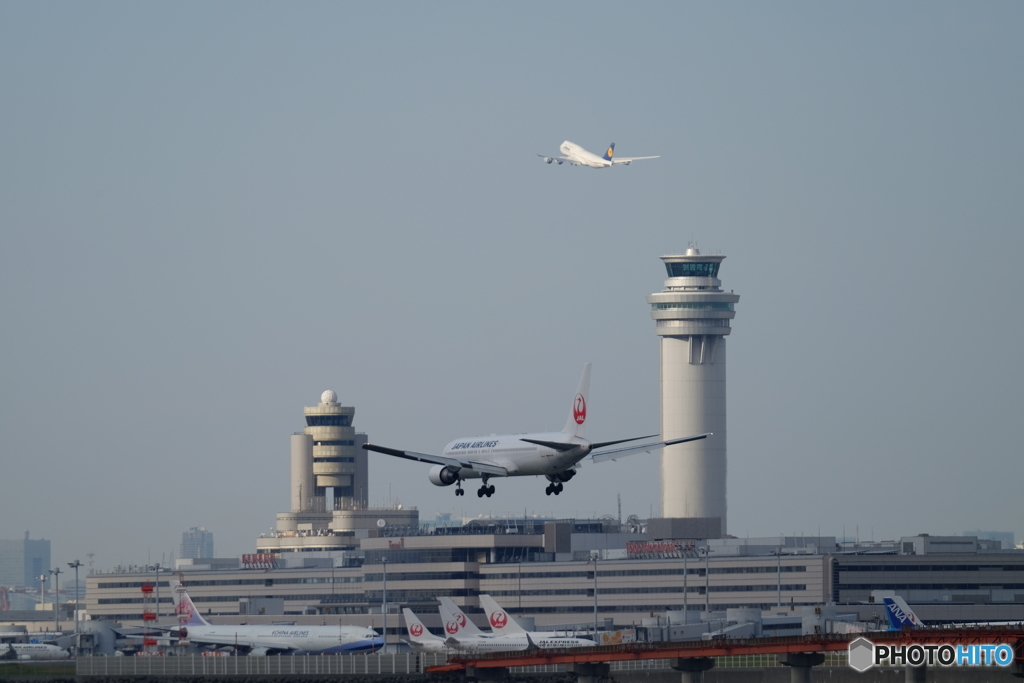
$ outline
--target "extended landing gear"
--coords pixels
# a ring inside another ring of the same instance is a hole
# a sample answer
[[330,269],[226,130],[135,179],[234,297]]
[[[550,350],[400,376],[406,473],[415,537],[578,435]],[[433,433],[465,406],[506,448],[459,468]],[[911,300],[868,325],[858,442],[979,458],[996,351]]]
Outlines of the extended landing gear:
[[565,486],[560,482],[549,484],[546,489],[546,495],[559,495],[562,491]]
[[465,492],[462,488],[462,481],[460,478],[457,482],[457,487],[455,491],[455,495],[458,496],[464,496]]
[[484,496],[491,497],[495,493],[495,489],[494,485],[482,485],[478,490],[477,494],[480,498]]

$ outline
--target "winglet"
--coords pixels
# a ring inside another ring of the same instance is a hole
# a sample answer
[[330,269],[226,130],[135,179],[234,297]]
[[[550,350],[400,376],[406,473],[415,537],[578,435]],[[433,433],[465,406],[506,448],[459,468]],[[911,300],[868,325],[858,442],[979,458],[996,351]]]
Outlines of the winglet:
[[572,406],[565,426],[562,431],[570,437],[584,437],[585,425],[588,412],[589,388],[592,363],[586,363],[584,368],[577,391],[573,399]]
[[611,143],[603,157],[606,160],[611,161],[614,155],[615,142]]

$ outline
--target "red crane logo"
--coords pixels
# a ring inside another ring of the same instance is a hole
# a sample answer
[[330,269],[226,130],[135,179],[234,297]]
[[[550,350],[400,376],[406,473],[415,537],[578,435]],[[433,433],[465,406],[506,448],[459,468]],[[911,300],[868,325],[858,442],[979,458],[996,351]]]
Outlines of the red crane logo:
[[573,417],[576,423],[581,425],[585,422],[587,410],[586,402],[582,394],[577,394],[573,406]]
[[419,624],[414,624],[409,627],[409,631],[412,637],[420,637],[423,633],[423,626]]
[[445,628],[447,633],[454,635],[459,631],[459,626],[457,622],[453,620],[446,623]]
[[500,629],[505,627],[508,622],[508,617],[506,613],[501,611],[496,611],[490,615],[490,623],[493,628]]
[[467,619],[464,613],[459,612],[455,616],[455,618],[458,623],[460,627],[465,627],[467,623]]

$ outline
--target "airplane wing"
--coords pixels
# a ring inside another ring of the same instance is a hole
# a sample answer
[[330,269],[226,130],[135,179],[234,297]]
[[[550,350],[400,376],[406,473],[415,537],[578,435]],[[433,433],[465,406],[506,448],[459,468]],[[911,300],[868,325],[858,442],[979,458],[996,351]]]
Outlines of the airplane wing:
[[579,163],[568,157],[539,154],[536,155],[544,159],[546,163],[556,162],[560,164],[567,162],[574,165]]
[[446,457],[388,448],[371,444],[363,444],[363,449],[405,459],[447,466],[457,469],[469,469],[493,476],[507,476],[508,472],[506,468],[490,463]]
[[614,460],[631,455],[642,453],[651,453],[667,446],[703,439],[714,433],[706,433],[702,434],[649,444],[602,451],[591,455],[592,461],[596,463],[610,460]]
[[628,164],[634,161],[639,160],[652,159],[656,158],[660,158],[660,154],[656,156],[634,157],[629,157],[613,158],[612,163],[614,165],[624,164]]

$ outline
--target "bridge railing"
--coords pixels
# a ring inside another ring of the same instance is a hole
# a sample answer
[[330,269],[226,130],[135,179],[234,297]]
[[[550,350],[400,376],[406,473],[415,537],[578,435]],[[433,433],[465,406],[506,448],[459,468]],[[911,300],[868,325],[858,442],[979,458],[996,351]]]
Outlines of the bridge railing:
[[313,655],[252,657],[246,656],[203,656],[199,655],[126,657],[79,657],[76,661],[76,676],[207,676],[240,675],[250,676],[285,675],[403,674],[425,673],[426,667],[445,664],[445,654],[407,654],[340,655],[332,656]]

